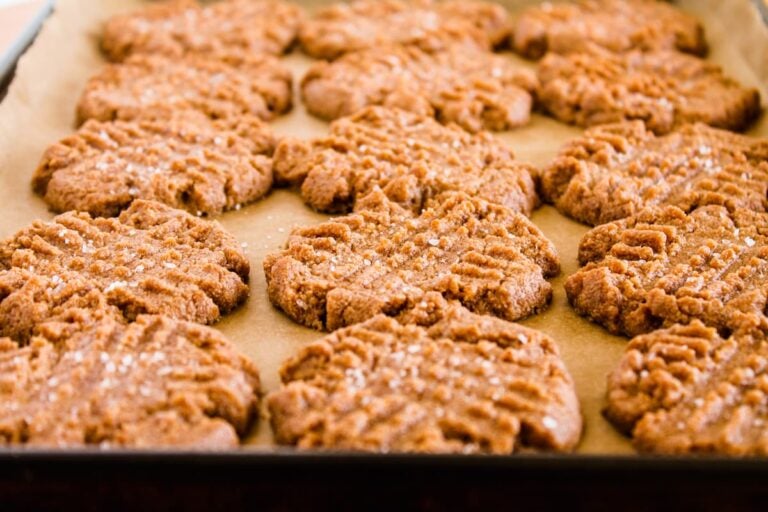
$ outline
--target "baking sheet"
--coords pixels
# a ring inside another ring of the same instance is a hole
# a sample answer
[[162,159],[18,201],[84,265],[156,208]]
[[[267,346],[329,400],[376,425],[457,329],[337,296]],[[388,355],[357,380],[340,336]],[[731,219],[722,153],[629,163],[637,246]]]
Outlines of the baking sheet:
[[[36,42],[18,63],[17,74],[0,109],[0,237],[8,236],[37,218],[52,218],[43,201],[31,192],[29,181],[40,156],[48,145],[74,130],[74,108],[87,78],[104,64],[97,45],[101,22],[113,13],[134,9],[145,2],[138,0],[58,0],[54,15],[47,20]],[[279,249],[293,226],[317,223],[329,217],[310,211],[295,193],[277,189],[268,198],[235,212],[226,213],[217,219],[246,246],[252,266],[250,301],[216,326],[260,367],[265,392],[279,385],[278,370],[280,363],[302,345],[323,335],[297,325],[271,306],[267,298],[261,262],[266,253]],[[588,228],[566,218],[547,205],[534,213],[533,220],[558,247],[562,263],[562,275],[553,281],[554,300],[547,312],[521,322],[553,336],[575,381],[585,421],[584,433],[577,452],[587,454],[624,454],[633,452],[628,439],[620,435],[599,414],[604,402],[605,378],[621,355],[626,342],[577,316],[568,306],[563,287],[564,278],[577,270],[576,253],[579,240]],[[746,85],[758,87],[765,99],[768,76],[768,32],[751,0],[682,0],[677,4],[699,16],[705,24],[712,49],[709,57]],[[530,125],[515,131],[497,135],[514,149],[519,159],[545,166],[561,144],[581,131],[535,114]],[[310,137],[324,133],[328,125],[306,114],[297,97],[297,104],[292,113],[271,123],[277,134]],[[269,446],[273,438],[267,421],[261,420],[248,437],[244,449]],[[295,51],[284,59],[294,72],[296,83],[312,61]],[[768,125],[764,116],[750,133],[768,135]],[[512,12],[531,1],[507,1]],[[301,2],[311,8],[323,2],[312,0]],[[511,58],[529,67],[533,65],[510,54]]]

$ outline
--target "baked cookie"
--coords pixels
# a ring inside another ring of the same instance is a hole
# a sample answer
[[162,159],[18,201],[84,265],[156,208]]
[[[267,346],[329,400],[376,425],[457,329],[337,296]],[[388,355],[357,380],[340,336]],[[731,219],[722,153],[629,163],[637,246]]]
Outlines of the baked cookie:
[[222,0],[204,7],[191,0],[176,0],[155,5],[145,6],[139,11],[115,16],[106,23],[102,39],[102,49],[110,60],[119,62],[136,53],[162,54],[177,58],[189,54],[205,54],[215,56],[241,52],[248,54],[282,54],[295,40],[304,13],[298,6],[278,0]]
[[306,448],[386,452],[443,452],[507,454],[523,451],[571,451],[579,440],[582,422],[573,383],[554,342],[543,333],[495,318],[473,314],[459,305],[439,308],[440,314],[426,325],[403,325],[394,319],[379,315],[365,322],[341,329],[303,348],[281,367],[281,376],[284,386],[268,396],[267,402],[276,439],[280,443]]
[[607,417],[623,430],[632,433],[634,445],[641,451],[667,454],[710,453],[733,455],[768,455],[768,412],[766,397],[768,386],[768,338],[765,324],[756,329],[737,333],[727,338],[720,337],[716,330],[696,321],[688,325],[678,325],[633,338],[618,366],[608,378],[608,405],[605,411]]
[[399,108],[423,115],[433,116],[443,123],[455,123],[472,133],[483,129],[504,130],[526,124],[529,120],[532,103],[532,93],[537,84],[534,73],[513,64],[508,58],[465,46],[453,46],[440,50],[426,51],[416,46],[399,46],[395,45],[373,48],[347,54],[332,62],[318,62],[312,66],[302,80],[301,91],[307,110],[314,115],[329,120],[352,114],[366,106],[379,105]]
[[632,336],[677,323],[688,323],[695,318],[710,326],[734,329],[764,316],[768,299],[765,277],[768,273],[768,214],[739,209],[730,210],[722,206],[700,206],[687,214],[675,206],[649,208],[630,218],[599,226],[585,235],[580,244],[579,258],[584,267],[567,279],[565,286],[568,297],[575,310],[612,331]]
[[196,111],[187,111],[164,118],[103,122],[89,119],[76,133],[47,148],[33,178],[33,186],[55,212],[78,210],[101,216],[115,216],[137,198],[153,200],[197,214],[216,214],[239,207],[262,197],[272,188],[272,157],[275,141],[270,127],[251,115],[214,121]]
[[198,110],[215,119],[237,117],[249,114],[266,121],[291,110],[291,72],[277,59],[270,56],[253,56],[224,60],[192,55],[181,58],[138,54],[119,64],[109,64],[88,81],[77,107],[79,124],[91,119],[102,121],[128,120],[144,116],[155,116],[157,111]]
[[281,141],[275,154],[276,179],[280,182],[301,186],[302,198],[314,209],[325,212],[349,212],[357,200],[379,186],[389,198],[404,207],[418,213],[429,199],[447,191],[458,191],[506,206],[527,216],[538,203],[533,178],[536,170],[531,166],[515,161],[512,151],[485,132],[472,136],[455,125],[443,126],[430,117],[383,107],[367,107],[351,116],[332,122],[329,134],[308,142],[287,138]]
[[244,434],[255,415],[259,389],[259,375],[253,363],[243,356],[217,331],[201,326],[154,316],[142,316],[128,325],[109,318],[69,337],[52,340],[36,336],[28,346],[20,347],[6,338],[0,340],[0,445],[19,444],[31,446],[72,447],[95,444],[101,448],[124,447],[154,447],[227,448],[239,445],[238,434]]
[[411,308],[420,302],[426,292],[438,292],[448,299],[454,299],[475,312],[492,314],[510,320],[522,318],[544,308],[551,298],[551,287],[546,279],[559,273],[559,260],[553,245],[526,217],[507,208],[455,192],[428,204],[426,209],[415,218],[385,197],[379,189],[360,201],[357,213],[309,227],[294,230],[284,250],[266,256],[264,266],[270,300],[297,322],[312,328],[331,330],[365,320],[381,313],[392,316]]
[[468,44],[487,51],[504,41],[508,34],[507,12],[502,6],[486,2],[470,0],[451,0],[443,2],[434,2],[427,0],[408,2],[397,0],[357,0],[349,3],[339,2],[318,10],[312,18],[302,24],[299,33],[299,40],[305,53],[317,58],[334,59],[347,52],[396,44],[415,44],[432,51],[456,43]]
[[248,294],[249,263],[239,244],[216,223],[202,220],[183,212],[155,202],[137,200],[117,218],[92,218],[86,213],[68,212],[48,222],[37,221],[0,244],[0,334],[23,342],[38,323],[64,315],[71,308],[87,309],[93,305],[108,305],[122,318],[133,320],[140,314],[163,314],[174,318],[209,324],[244,301]]
[[657,137],[638,120],[595,127],[565,145],[551,165],[540,174],[540,189],[545,200],[554,204],[561,212],[587,224],[596,225],[631,216],[648,206],[670,204],[688,210],[697,205],[718,204],[764,211],[768,210],[768,139],[753,138],[699,124],[687,125],[667,135]]
[[656,0],[580,0],[576,2],[544,3],[525,9],[519,16],[513,26],[510,42],[515,51],[530,59],[539,59],[549,52],[564,54],[592,50],[599,48],[615,52],[624,52],[630,50],[676,50],[702,56],[706,54],[707,48],[702,25],[696,18],[685,13],[673,6]]
[[621,55],[605,52],[565,55],[549,54],[540,62],[538,99],[545,110],[561,121],[582,126],[588,126],[630,120],[643,120],[652,131],[662,135],[685,123],[701,122],[715,127],[738,131],[746,128],[760,113],[760,98],[757,90],[745,87],[724,75],[722,69],[717,65],[692,56],[673,51],[640,52],[632,51]]

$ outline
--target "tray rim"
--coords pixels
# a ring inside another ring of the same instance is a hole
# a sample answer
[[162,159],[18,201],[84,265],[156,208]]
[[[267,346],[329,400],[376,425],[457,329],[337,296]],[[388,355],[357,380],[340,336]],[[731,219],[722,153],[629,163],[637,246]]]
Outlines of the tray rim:
[[8,48],[5,52],[0,54],[0,101],[2,101],[6,91],[12,81],[15,68],[18,61],[33,42],[45,21],[54,11],[56,0],[45,0],[29,23],[23,30],[19,36]]
[[505,470],[509,471],[572,470],[600,472],[611,471],[690,473],[732,474],[738,472],[768,475],[768,457],[751,456],[741,457],[703,454],[699,455],[593,454],[524,453],[508,455],[486,455],[346,452],[342,451],[303,451],[289,448],[273,447],[242,448],[224,451],[145,449],[114,449],[106,450],[95,447],[70,449],[0,448],[0,475],[19,466],[44,464],[53,470],[56,465],[67,468],[79,463],[136,467],[181,464],[192,467],[258,467],[287,469],[310,466],[316,467],[329,466],[355,468],[372,466],[382,468],[441,468],[447,470]]

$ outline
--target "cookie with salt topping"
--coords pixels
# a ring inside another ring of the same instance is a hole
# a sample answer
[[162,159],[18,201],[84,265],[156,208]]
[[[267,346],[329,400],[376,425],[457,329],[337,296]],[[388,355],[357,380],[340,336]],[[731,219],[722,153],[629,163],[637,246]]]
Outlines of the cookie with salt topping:
[[242,355],[216,330],[202,326],[155,316],[140,316],[134,323],[126,324],[107,317],[84,330],[63,336],[45,331],[23,347],[5,338],[0,339],[0,414],[0,445],[23,445],[31,447],[69,447],[96,446],[103,449],[127,447],[140,448],[170,447],[200,449],[236,447],[256,415],[259,387],[259,375],[253,363]]
[[501,204],[528,216],[538,202],[533,179],[536,170],[531,166],[515,160],[513,152],[486,132],[472,135],[456,126],[443,126],[431,117],[383,107],[368,107],[353,115],[331,123],[329,134],[306,142],[290,138],[282,139],[275,153],[275,172],[277,181],[301,187],[301,194],[307,204],[317,210],[327,212],[347,212],[353,209],[356,202],[377,187],[381,188],[390,199],[417,214],[430,199],[445,192],[459,191]]
[[301,82],[301,95],[308,111],[319,118],[330,120],[353,114],[366,106],[379,105],[399,108],[423,115],[433,116],[444,124],[454,123],[471,132],[478,132],[484,129],[498,131],[519,127],[528,123],[533,102],[533,92],[537,85],[535,74],[529,70],[513,64],[508,58],[466,46],[454,46],[428,51],[414,45],[387,45],[349,53],[332,62],[319,62],[310,67]]
[[513,25],[510,43],[515,51],[529,58],[539,59],[549,52],[563,54],[600,48],[614,52],[623,52],[636,49],[644,51],[655,50],[675,50],[702,56],[707,50],[703,26],[696,18],[667,3],[654,0],[581,0],[574,2],[547,2],[527,8],[517,17]]
[[632,51],[621,54],[599,51],[566,55],[548,54],[540,63],[538,69],[539,86],[537,99],[546,111],[561,121],[585,127],[629,120],[642,120],[654,133],[663,134],[685,124],[699,122],[715,127],[736,131],[744,130],[756,119],[761,110],[759,93],[757,89],[745,86],[727,76],[718,65],[693,56],[673,51]]
[[162,314],[178,319],[211,324],[244,301],[248,295],[249,262],[236,240],[217,224],[155,202],[137,200],[117,218],[93,218],[86,213],[68,212],[48,221],[36,221],[0,244],[0,335],[9,336],[23,343],[39,325],[48,321],[64,321],[76,311],[98,309],[100,316],[114,316],[123,320],[132,320],[141,314]]
[[376,190],[358,203],[358,212],[309,227],[299,228],[292,232],[283,250],[267,255],[263,262],[270,301],[294,320],[311,328],[331,330],[365,320],[381,313],[393,316],[412,308],[429,292],[436,292],[448,299],[455,299],[474,312],[495,315],[508,320],[523,318],[547,307],[553,291],[547,279],[559,273],[559,260],[554,246],[528,218],[508,208],[460,193],[447,194],[436,199],[417,217],[386,198],[382,191]]
[[405,2],[398,0],[356,0],[352,2],[338,2],[317,10],[311,18],[303,23],[299,32],[299,40],[304,51],[311,56],[330,60],[353,51],[395,44],[416,44],[427,49],[435,49],[454,44],[468,44],[484,50],[489,50],[503,42],[508,32],[507,12],[502,6],[488,2],[468,0],[451,0],[436,2],[422,0]]
[[266,124],[250,115],[213,121],[197,111],[181,111],[133,121],[88,121],[75,133],[50,146],[45,152],[33,178],[33,187],[56,213],[71,210],[83,211],[99,216],[113,216],[129,206],[136,199],[154,200],[196,214],[218,214],[226,210],[237,209],[264,196],[271,189],[274,136]]
[[535,451],[567,452],[574,448],[580,437],[582,421],[573,382],[552,339],[540,332],[488,316],[480,316],[431,293],[422,306],[396,319],[380,315],[367,321],[340,329],[305,347],[283,364],[280,373],[284,385],[266,398],[277,442],[303,448],[382,452],[473,453],[506,454]]
[[235,118],[248,114],[263,120],[270,120],[290,110],[292,99],[292,74],[277,58],[267,55],[231,55],[225,59],[194,55],[174,58],[162,55],[137,54],[118,64],[109,64],[89,79],[77,106],[77,114],[79,125],[90,119],[102,121],[125,120],[157,115],[158,111],[193,110],[200,111],[212,119]]
[[566,280],[565,289],[569,300],[576,311],[605,327],[611,332],[633,336],[678,323],[689,323],[695,319],[725,332],[763,321],[768,303],[768,290],[764,276],[768,274],[768,214],[742,209],[730,210],[724,206],[710,205],[696,208],[688,213],[674,206],[647,208],[635,216],[599,226],[586,234],[580,243],[579,258],[584,266]]
[[155,5],[143,6],[140,10],[112,17],[105,25],[101,46],[107,56],[117,62],[125,60],[128,56],[139,53],[159,54],[175,57],[180,57],[188,54],[225,55],[234,52],[250,54],[282,54],[295,40],[298,28],[304,17],[301,8],[291,3],[278,0],[222,0],[203,7],[194,0],[176,0]]
[[596,225],[630,216],[649,206],[675,205],[686,211],[700,205],[715,204],[764,211],[768,210],[768,139],[751,137],[699,124],[688,125],[662,136],[655,136],[640,120],[594,127],[565,145],[554,160],[540,175],[540,189],[544,199],[554,204],[561,212],[587,224]]
[[626,352],[608,379],[606,416],[622,430],[631,434],[635,447],[642,452],[662,454],[716,454],[742,456],[753,455],[768,456],[768,409],[765,402],[768,389],[768,326],[764,323],[756,327],[736,332],[724,338],[715,329],[695,321],[686,325],[677,325],[636,337],[627,345]]

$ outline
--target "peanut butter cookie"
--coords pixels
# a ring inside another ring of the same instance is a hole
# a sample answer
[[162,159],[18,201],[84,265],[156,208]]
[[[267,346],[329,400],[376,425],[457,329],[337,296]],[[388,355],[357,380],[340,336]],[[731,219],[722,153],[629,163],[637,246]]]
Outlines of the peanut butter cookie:
[[643,452],[671,454],[711,453],[733,455],[768,455],[768,411],[766,397],[768,386],[768,342],[766,325],[736,333],[727,338],[721,337],[714,328],[705,327],[701,322],[695,321],[688,325],[678,325],[633,338],[618,366],[608,378],[608,405],[605,412],[608,418],[625,431],[631,432],[635,446]]
[[105,122],[89,120],[76,133],[47,148],[33,178],[33,186],[55,212],[78,210],[101,216],[115,216],[137,199],[150,199],[197,214],[216,214],[239,207],[262,197],[272,188],[272,157],[275,141],[268,126],[249,114],[238,118],[213,121],[194,111],[171,114],[168,118]]
[[95,445],[101,448],[134,447],[232,448],[239,445],[238,434],[244,434],[255,416],[259,387],[259,375],[253,363],[238,353],[224,337],[213,329],[164,317],[142,316],[129,325],[108,318],[68,337],[51,339],[36,337],[26,346],[20,347],[6,338],[0,339],[0,416],[0,444],[23,444],[29,446],[72,447]]
[[565,145],[551,165],[542,172],[540,183],[543,199],[553,203],[563,213],[588,224],[596,225],[631,216],[648,206],[670,204],[688,210],[697,205],[718,204],[764,211],[768,210],[768,139],[753,138],[699,124],[687,125],[664,136],[656,136],[639,121],[597,126]]
[[352,114],[366,106],[379,105],[399,108],[423,115],[433,116],[443,123],[454,123],[471,132],[487,129],[500,131],[528,124],[533,100],[532,93],[537,85],[535,74],[529,70],[516,66],[506,57],[460,45],[429,52],[416,46],[400,46],[394,45],[373,48],[349,53],[332,62],[320,62],[313,65],[302,80],[301,89],[304,102],[309,112],[318,117],[329,120]]
[[311,328],[331,330],[365,320],[381,313],[392,316],[416,306],[428,291],[438,292],[448,299],[454,299],[475,312],[492,314],[510,320],[519,319],[545,307],[551,298],[551,286],[546,279],[559,273],[559,260],[553,245],[526,217],[507,208],[455,192],[432,202],[417,218],[388,200],[381,191],[374,191],[359,204],[357,213],[313,226],[294,230],[284,250],[268,255],[263,262],[271,302],[296,321]]
[[303,11],[296,5],[278,0],[222,0],[203,7],[193,0],[176,0],[144,7],[139,11],[115,16],[106,23],[102,40],[102,48],[110,60],[118,62],[124,60],[130,55],[140,53],[161,54],[173,57],[179,57],[189,54],[225,55],[234,52],[252,54],[266,53],[278,55],[284,52],[295,40],[299,26],[303,18]]
[[48,222],[37,221],[0,244],[0,335],[13,337],[18,341],[24,341],[38,323],[60,317],[73,308],[88,309],[94,306],[107,306],[121,318],[132,320],[141,314],[163,314],[174,318],[202,323],[212,323],[245,300],[248,294],[249,263],[239,244],[216,223],[202,220],[183,212],[155,202],[137,200],[117,218],[92,218],[87,213],[68,212]]
[[302,198],[314,209],[325,212],[349,212],[357,200],[379,186],[389,198],[404,207],[418,213],[431,198],[448,191],[459,191],[506,206],[527,215],[538,203],[533,179],[534,167],[514,161],[513,152],[486,132],[471,135],[456,126],[443,126],[430,117],[382,107],[367,107],[354,115],[332,122],[329,135],[306,142],[288,138],[281,140],[275,155],[276,180],[301,187]]
[[542,333],[492,317],[476,315],[455,304],[435,308],[441,312],[428,323],[407,325],[382,315],[336,331],[301,350],[280,368],[284,386],[266,398],[277,442],[307,448],[385,452],[444,452],[508,454],[523,451],[571,451],[579,440],[582,420],[572,380],[553,341]]
[[100,121],[127,120],[156,115],[158,111],[199,110],[213,119],[238,117],[249,114],[264,120],[269,120],[290,110],[292,97],[290,72],[278,59],[267,55],[240,57],[224,60],[192,55],[177,58],[160,55],[138,55],[129,57],[122,63],[108,65],[88,81],[77,107],[78,120],[80,124],[91,118]]
[[579,258],[584,267],[567,279],[565,286],[569,301],[577,311],[614,332],[632,336],[677,323],[687,323],[697,318],[707,325],[722,329],[732,329],[755,322],[765,315],[768,293],[765,278],[768,273],[768,214],[741,209],[731,210],[722,206],[704,206],[687,213],[676,207],[668,206],[645,209],[633,217],[600,226],[587,233],[580,243]]
[[538,99],[546,110],[556,118],[567,123],[586,126],[631,120],[642,120],[655,133],[662,134],[686,123],[701,122],[715,127],[738,131],[745,129],[760,114],[760,99],[758,91],[744,86],[725,75],[719,66],[692,56],[673,51],[659,51],[651,52],[631,51],[621,55],[607,52],[581,53],[564,56],[551,53],[540,62]]
[[515,51],[531,59],[541,58],[548,52],[564,54],[600,48],[615,52],[622,52],[630,50],[676,50],[701,56],[708,52],[702,25],[697,19],[666,3],[655,0],[580,0],[576,2],[543,3],[527,9],[520,14],[512,28],[511,44]]
[[299,34],[299,39],[305,52],[315,58],[334,59],[347,52],[396,44],[415,44],[428,50],[433,50],[457,43],[469,44],[486,51],[503,42],[508,33],[507,12],[502,6],[487,2],[468,0],[454,0],[435,2],[424,0],[405,2],[398,0],[357,0],[349,3],[339,2],[318,10],[313,17],[302,25]]

